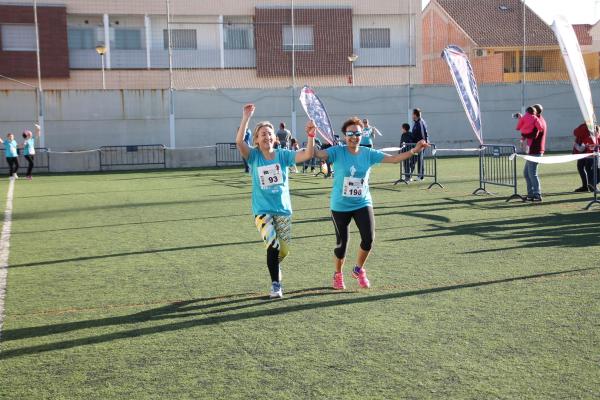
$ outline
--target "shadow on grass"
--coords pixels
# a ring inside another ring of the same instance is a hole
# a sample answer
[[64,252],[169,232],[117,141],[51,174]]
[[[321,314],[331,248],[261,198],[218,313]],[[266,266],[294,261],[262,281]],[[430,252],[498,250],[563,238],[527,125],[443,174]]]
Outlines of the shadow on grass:
[[[432,225],[424,232],[430,232],[430,234],[408,238],[404,237],[385,240],[389,242],[439,237],[462,236],[473,236],[483,240],[493,241],[494,247],[489,249],[472,251],[467,253],[474,253],[491,252],[503,250],[525,248],[562,247],[570,248],[587,247],[593,243],[597,243],[598,229],[600,222],[600,213],[589,213],[565,214],[556,214],[509,219],[491,220],[473,223],[463,223],[453,226]],[[517,245],[503,248],[497,246],[498,241],[506,241],[512,243],[517,242]]]
[[[297,298],[316,296],[350,294],[346,292],[339,292],[324,288],[316,288],[297,291],[297,296],[290,296],[289,300],[273,302],[257,296],[220,302],[214,304],[195,304],[203,300],[190,300],[124,316],[12,330],[5,330],[4,340],[16,340],[90,328],[148,322],[164,319],[187,318],[208,314],[206,318],[196,318],[155,326],[138,328],[94,336],[8,350],[0,352],[0,359],[6,359],[46,352],[68,349],[88,345],[105,343],[120,339],[138,337],[182,330],[191,328],[266,317],[271,317],[310,310],[404,298],[456,290],[487,286],[600,269],[600,266],[543,273],[492,280],[401,292],[372,295],[346,297],[336,299],[299,304],[291,303]],[[236,313],[231,313],[243,308],[258,307],[264,305],[271,305],[267,308]],[[200,310],[236,304],[237,305],[207,312],[198,312]],[[253,302],[247,305],[238,303]]]
[[[8,330],[2,333],[2,342],[46,336],[85,329],[145,322],[155,320],[187,317],[191,315],[197,315],[224,312],[253,306],[271,301],[268,296],[254,293],[241,293],[229,295],[195,299],[185,301],[173,302],[165,306],[123,316],[82,321]],[[290,296],[295,299],[342,292],[334,291],[328,287],[316,287],[285,292],[286,296]],[[218,310],[209,309],[227,306]],[[205,312],[198,312],[202,310],[209,310]],[[195,314],[189,314],[192,310]],[[93,309],[97,311],[102,309]],[[249,304],[239,305],[243,303]]]

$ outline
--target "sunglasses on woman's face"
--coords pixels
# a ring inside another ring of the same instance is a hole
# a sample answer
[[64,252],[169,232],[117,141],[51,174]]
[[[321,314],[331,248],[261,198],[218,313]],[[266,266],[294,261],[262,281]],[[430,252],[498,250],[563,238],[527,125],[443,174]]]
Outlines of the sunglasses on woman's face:
[[362,135],[362,131],[346,131],[345,134],[347,137],[351,137],[354,136],[358,137]]

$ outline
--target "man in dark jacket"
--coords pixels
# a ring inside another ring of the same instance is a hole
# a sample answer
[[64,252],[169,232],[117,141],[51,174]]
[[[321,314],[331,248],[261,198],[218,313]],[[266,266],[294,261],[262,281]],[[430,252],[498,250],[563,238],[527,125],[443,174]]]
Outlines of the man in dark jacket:
[[[421,118],[421,110],[417,108],[413,110],[413,121],[414,121],[412,129],[412,139],[414,143],[424,140],[429,143],[429,139],[428,134],[427,125],[424,119]],[[418,178],[422,180],[424,176],[424,165],[423,154],[422,152],[418,154],[417,162]]]

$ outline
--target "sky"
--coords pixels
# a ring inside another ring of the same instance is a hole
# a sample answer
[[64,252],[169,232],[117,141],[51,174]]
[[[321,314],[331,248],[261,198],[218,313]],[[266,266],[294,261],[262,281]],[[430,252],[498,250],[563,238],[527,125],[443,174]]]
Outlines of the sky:
[[[553,20],[554,15],[559,14],[564,14],[571,24],[594,24],[600,17],[600,0],[525,0],[528,7],[538,14],[546,23],[550,24]],[[422,0],[424,8],[429,2],[429,0]]]

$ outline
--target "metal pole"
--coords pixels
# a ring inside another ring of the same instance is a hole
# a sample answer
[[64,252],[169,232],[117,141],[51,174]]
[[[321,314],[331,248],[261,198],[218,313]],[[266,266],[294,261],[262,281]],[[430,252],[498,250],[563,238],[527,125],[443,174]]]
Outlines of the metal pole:
[[411,103],[411,83],[412,45],[411,40],[412,42],[411,36],[412,32],[411,28],[412,20],[411,15],[412,9],[411,4],[413,0],[409,0],[408,5],[408,73],[407,96],[407,115],[408,121],[411,121],[412,116]]
[[351,86],[354,86],[355,84],[354,66],[354,63],[355,62],[351,61],[351,79],[352,81]]
[[104,91],[106,89],[105,80],[105,58],[104,60],[105,55],[103,53],[101,56],[102,74],[102,87]]
[[524,113],[525,111],[525,92],[526,70],[526,0],[523,0],[523,17],[522,15],[523,23],[523,40],[522,61],[521,59],[522,67],[522,72],[521,93],[521,112]]
[[39,31],[37,11],[37,0],[34,0],[33,4],[34,10],[34,20],[36,36],[36,52],[37,66],[38,86],[37,90],[38,104],[38,124],[40,127],[41,134],[40,135],[40,147],[45,147],[45,130],[44,111],[45,107],[44,102],[44,95],[42,86],[41,71],[40,49],[39,38]]
[[166,0],[167,14],[167,26],[168,38],[169,72],[169,138],[170,148],[175,148],[175,127],[174,104],[173,77],[173,67],[172,44],[171,19],[170,4],[170,0]]
[[292,85],[290,97],[291,97],[291,121],[292,135],[296,137],[296,98],[295,100],[296,92],[295,57],[295,30],[294,7],[294,0],[291,0],[291,16],[292,38]]

